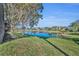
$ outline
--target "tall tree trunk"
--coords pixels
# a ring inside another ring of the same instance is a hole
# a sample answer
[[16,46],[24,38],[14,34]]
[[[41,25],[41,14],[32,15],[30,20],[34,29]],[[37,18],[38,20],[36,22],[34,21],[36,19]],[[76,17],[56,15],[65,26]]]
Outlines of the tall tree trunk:
[[4,18],[4,10],[3,5],[4,4],[0,3],[0,44],[3,40],[3,39],[5,31]]

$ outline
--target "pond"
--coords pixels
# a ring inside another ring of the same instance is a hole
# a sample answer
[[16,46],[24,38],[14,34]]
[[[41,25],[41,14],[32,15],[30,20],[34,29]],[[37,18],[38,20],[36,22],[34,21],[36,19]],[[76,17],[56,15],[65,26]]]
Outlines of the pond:
[[22,34],[30,36],[34,36],[44,38],[56,38],[57,36],[57,34],[52,34],[45,32],[25,32]]

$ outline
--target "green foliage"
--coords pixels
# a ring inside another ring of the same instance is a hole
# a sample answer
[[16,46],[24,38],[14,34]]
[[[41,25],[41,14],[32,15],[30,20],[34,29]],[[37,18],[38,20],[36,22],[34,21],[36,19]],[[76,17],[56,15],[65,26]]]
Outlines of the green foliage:
[[76,21],[72,23],[71,22],[70,29],[74,32],[79,32],[79,20]]
[[51,26],[53,27],[48,27],[40,28],[43,30],[54,31],[66,32],[68,31],[68,28],[64,26],[65,27],[61,26]]
[[13,32],[15,33],[11,33],[17,37],[15,38],[21,38],[25,37],[21,34],[23,33],[17,33]]
[[30,27],[34,27],[33,26],[38,24],[38,22],[40,19],[41,17],[42,19],[42,14],[41,13],[43,9],[43,5],[40,3],[18,3],[20,4],[16,3],[7,3],[9,4],[4,4],[5,11],[4,9],[5,15],[5,19],[10,22],[8,23],[11,25],[11,29],[14,30],[16,27],[15,28],[16,24],[21,24],[22,25],[22,29],[25,29],[24,26],[25,28],[25,25]]

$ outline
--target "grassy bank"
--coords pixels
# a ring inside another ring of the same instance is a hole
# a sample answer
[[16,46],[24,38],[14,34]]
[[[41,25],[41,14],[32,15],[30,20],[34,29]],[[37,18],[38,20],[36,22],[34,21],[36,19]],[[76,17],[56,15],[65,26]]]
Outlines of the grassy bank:
[[74,55],[79,56],[79,50],[78,52],[79,48],[79,44],[78,46],[74,41],[63,39],[55,38],[57,39],[48,39],[48,41],[52,43],[53,44],[54,44],[58,47],[63,51],[67,53],[69,55],[73,56]]
[[[64,56],[64,54],[60,51],[62,51],[71,56],[79,56],[79,45],[78,44],[74,42],[73,38],[76,38],[74,39],[79,38],[78,35],[69,35],[65,36],[69,38],[68,39],[66,38],[51,38],[45,39],[37,37],[26,37],[21,35],[23,34],[19,33],[15,33],[13,34],[17,36],[17,38],[15,40],[9,41],[2,44],[0,44],[0,55],[5,56],[11,56],[9,55],[16,56],[14,55],[21,56]],[[52,46],[51,44],[55,45],[57,47]],[[50,42],[46,42],[46,40],[48,41]],[[58,48],[60,49],[57,49]]]
[[35,37],[32,37],[28,38],[23,38],[15,40],[8,42],[5,43],[0,45],[0,55],[25,55],[23,56],[28,55],[26,56],[30,55],[28,56],[41,55],[46,55],[44,56],[49,55],[49,56],[56,55],[64,55],[62,53],[53,47],[49,44],[43,40],[39,38]]

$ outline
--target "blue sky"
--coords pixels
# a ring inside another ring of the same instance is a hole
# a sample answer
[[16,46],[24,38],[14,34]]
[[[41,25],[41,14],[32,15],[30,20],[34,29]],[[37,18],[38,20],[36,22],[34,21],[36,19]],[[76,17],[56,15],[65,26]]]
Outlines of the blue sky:
[[65,3],[67,4],[62,3],[64,4],[60,3],[45,3],[43,4],[44,8],[42,15],[43,13],[43,20],[40,20],[37,27],[46,27],[59,26],[67,26],[71,23],[79,19],[79,4],[71,4]]

